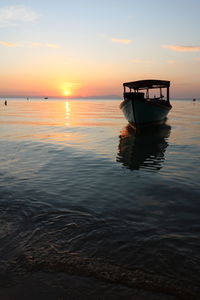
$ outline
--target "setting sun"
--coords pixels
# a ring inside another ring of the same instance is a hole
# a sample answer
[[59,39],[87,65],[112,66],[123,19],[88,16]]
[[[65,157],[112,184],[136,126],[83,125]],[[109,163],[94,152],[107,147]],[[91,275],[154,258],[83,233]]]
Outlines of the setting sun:
[[70,91],[69,90],[65,90],[64,93],[65,96],[69,96],[70,95]]

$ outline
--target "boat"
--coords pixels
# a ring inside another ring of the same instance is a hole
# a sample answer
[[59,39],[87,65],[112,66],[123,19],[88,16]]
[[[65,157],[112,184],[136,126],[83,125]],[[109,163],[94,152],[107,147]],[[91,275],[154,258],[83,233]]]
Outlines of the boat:
[[172,107],[170,103],[169,97],[169,93],[170,81],[162,80],[149,79],[147,80],[142,80],[130,82],[123,83],[124,91],[124,99],[120,106],[120,107],[123,112],[125,117],[128,121],[130,125],[136,128],[140,128],[162,124],[166,121],[168,114]]
[[45,100],[49,98],[48,97],[44,97]]

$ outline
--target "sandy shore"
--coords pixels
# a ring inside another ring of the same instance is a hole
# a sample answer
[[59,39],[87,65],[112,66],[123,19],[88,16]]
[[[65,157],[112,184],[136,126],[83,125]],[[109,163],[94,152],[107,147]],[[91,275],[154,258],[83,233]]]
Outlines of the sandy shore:
[[131,288],[118,284],[107,283],[93,278],[87,277],[75,276],[61,273],[34,272],[22,279],[14,285],[0,288],[0,299],[5,300],[36,300],[42,300],[46,299],[51,300],[85,300],[83,299],[94,300],[98,299],[107,300],[132,300],[130,299],[138,300],[142,300],[146,299],[151,300],[173,300],[177,299],[176,297],[162,294],[140,289]]

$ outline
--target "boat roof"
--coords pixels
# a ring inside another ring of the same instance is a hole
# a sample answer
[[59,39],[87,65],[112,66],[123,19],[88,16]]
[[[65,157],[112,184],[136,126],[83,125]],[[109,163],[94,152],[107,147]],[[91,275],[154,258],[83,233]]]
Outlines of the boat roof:
[[142,80],[130,82],[123,83],[123,86],[139,90],[142,89],[148,89],[169,87],[170,85],[170,81],[162,80],[149,79],[147,80]]

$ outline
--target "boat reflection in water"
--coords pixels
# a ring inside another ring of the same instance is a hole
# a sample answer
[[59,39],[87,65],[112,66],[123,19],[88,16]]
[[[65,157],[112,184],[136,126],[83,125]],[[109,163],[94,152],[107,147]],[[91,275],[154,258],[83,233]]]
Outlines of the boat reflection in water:
[[117,156],[117,161],[123,164],[127,168],[132,170],[136,170],[143,169],[156,171],[161,169],[165,160],[164,156],[168,143],[167,141],[171,130],[171,126],[164,124],[154,128],[149,128],[144,130],[140,132],[136,132],[129,124],[122,130],[120,137],[119,146],[119,152]]

